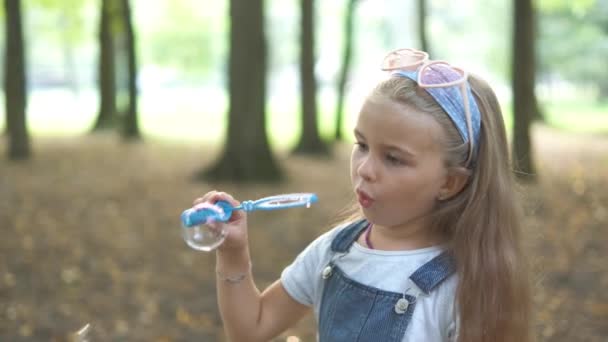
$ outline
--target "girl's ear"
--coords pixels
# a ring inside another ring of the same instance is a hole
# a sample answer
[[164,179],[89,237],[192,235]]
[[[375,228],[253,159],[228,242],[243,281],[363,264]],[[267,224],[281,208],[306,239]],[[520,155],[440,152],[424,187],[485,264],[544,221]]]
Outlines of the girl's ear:
[[448,173],[444,184],[440,189],[438,194],[437,199],[441,201],[447,200],[457,195],[464,189],[468,182],[471,174],[471,170],[463,167],[454,167],[448,169]]

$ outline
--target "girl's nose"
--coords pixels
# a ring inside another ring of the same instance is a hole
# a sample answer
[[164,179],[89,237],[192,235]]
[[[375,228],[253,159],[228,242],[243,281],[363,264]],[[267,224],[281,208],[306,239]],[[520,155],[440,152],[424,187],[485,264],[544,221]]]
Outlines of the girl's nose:
[[362,159],[357,171],[360,177],[362,177],[365,181],[370,182],[374,181],[377,177],[376,176],[376,172],[373,159],[372,156],[369,156],[369,155]]

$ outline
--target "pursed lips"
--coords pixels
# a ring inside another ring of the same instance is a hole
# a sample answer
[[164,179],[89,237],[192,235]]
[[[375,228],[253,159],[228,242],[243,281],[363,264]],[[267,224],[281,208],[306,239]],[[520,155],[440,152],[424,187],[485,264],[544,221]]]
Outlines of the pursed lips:
[[360,189],[357,189],[356,192],[358,199],[359,204],[364,208],[369,208],[373,204],[374,200],[369,194],[364,191]]

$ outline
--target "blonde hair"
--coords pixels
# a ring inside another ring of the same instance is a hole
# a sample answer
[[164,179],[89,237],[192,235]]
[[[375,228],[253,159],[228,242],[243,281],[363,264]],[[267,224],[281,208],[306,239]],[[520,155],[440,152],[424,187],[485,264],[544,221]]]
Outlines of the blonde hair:
[[[456,304],[458,315],[458,342],[512,341],[523,342],[530,341],[531,302],[526,261],[523,255],[520,229],[521,215],[514,189],[515,184],[509,163],[507,139],[501,112],[496,96],[488,84],[476,77],[470,75],[469,83],[481,113],[481,127],[478,150],[471,168],[468,183],[460,193],[448,200],[439,202],[432,215],[433,227],[449,237],[449,251],[455,257],[458,280],[456,295]],[[464,143],[455,126],[444,111],[428,93],[413,81],[404,77],[394,76],[378,84],[370,97],[383,97],[433,116],[442,127],[445,134],[443,141],[445,167],[450,168],[464,168],[469,146]],[[359,212],[349,218],[362,217]]]

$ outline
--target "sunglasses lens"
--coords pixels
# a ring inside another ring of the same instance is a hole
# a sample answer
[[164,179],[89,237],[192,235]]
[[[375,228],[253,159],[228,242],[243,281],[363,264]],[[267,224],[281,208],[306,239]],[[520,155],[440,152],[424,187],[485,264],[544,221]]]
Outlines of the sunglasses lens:
[[444,63],[435,63],[427,66],[420,70],[420,78],[422,85],[439,85],[459,81],[465,77],[464,72],[449,65]]

